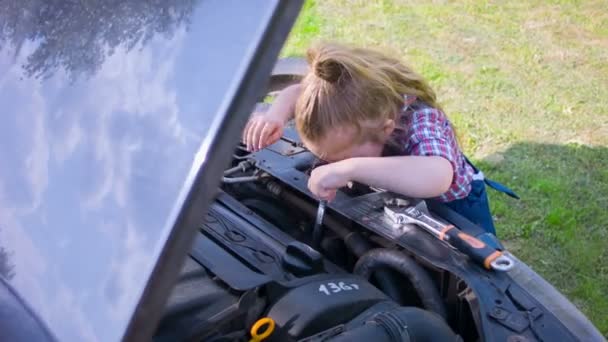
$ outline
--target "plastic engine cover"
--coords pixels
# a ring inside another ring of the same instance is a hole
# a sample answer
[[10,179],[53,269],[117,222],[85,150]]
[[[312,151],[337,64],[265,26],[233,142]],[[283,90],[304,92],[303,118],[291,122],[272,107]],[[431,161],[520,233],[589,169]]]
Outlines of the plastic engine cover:
[[383,293],[364,279],[354,275],[337,276],[333,275],[329,277],[318,278],[292,289],[287,292],[272,305],[267,315],[276,322],[279,329],[293,338],[303,338],[350,320],[371,306],[379,302],[389,300]]

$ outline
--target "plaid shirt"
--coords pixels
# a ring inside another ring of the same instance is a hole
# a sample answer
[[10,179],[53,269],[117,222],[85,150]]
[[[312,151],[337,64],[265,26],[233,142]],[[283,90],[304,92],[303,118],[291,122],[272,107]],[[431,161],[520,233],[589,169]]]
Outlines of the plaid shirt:
[[475,171],[466,161],[457,143],[453,129],[447,117],[442,111],[432,107],[412,96],[406,96],[404,107],[398,120],[398,128],[393,135],[394,149],[391,154],[426,156],[439,156],[448,160],[452,165],[454,172],[453,180],[449,190],[437,198],[440,202],[448,202],[467,197],[471,189],[471,184]]

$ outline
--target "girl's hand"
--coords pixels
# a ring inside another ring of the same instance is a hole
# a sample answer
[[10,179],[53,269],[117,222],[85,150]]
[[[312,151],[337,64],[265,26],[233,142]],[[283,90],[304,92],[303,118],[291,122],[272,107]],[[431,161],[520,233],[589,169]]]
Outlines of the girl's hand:
[[243,132],[243,141],[249,151],[257,151],[265,147],[274,143],[282,137],[284,126],[294,115],[295,105],[300,94],[301,89],[299,84],[294,84],[283,89],[274,101],[267,113],[257,113],[252,116],[246,126]]
[[344,160],[342,161],[320,166],[312,170],[308,183],[308,187],[311,192],[320,199],[330,201],[334,199],[338,189],[347,185],[351,181],[350,176],[350,165],[348,160]]
[[249,120],[243,132],[243,143],[247,146],[247,150],[252,151],[258,151],[274,143],[282,137],[283,133],[283,129],[285,124],[284,120],[275,117],[266,113],[261,114],[254,114]]

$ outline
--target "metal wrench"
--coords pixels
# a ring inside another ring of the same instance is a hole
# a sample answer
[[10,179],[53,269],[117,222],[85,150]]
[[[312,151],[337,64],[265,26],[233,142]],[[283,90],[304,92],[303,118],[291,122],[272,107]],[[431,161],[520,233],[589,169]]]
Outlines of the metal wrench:
[[317,248],[320,247],[320,243],[322,238],[322,224],[326,206],[327,206],[327,200],[320,200],[319,204],[312,233],[312,241],[313,247]]
[[[314,248],[319,249],[323,234],[322,229],[322,224],[326,206],[327,206],[327,200],[320,200],[312,232],[312,244]],[[310,167],[308,174],[311,174],[312,171],[322,160],[316,157]]]
[[394,222],[400,225],[411,224],[417,225],[442,241],[446,242],[452,247],[467,255],[487,269],[493,269],[499,271],[507,271],[513,268],[515,264],[513,260],[502,252],[487,245],[482,241],[472,236],[461,231],[452,225],[447,225],[440,222],[416,208],[415,206],[395,205],[392,210],[390,205],[386,205],[384,209],[385,214]]

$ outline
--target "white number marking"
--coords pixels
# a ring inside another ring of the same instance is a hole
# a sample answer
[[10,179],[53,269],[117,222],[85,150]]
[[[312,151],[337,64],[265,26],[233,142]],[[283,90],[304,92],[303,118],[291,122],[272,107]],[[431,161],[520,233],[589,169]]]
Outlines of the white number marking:
[[325,295],[329,295],[343,291],[348,291],[357,290],[359,289],[359,285],[355,284],[345,284],[344,282],[340,282],[337,284],[333,282],[329,282],[331,283],[321,284],[319,287],[318,291],[324,293]]
[[321,284],[319,288],[319,292],[322,292],[326,294],[326,295],[330,295],[330,293],[324,284]]

